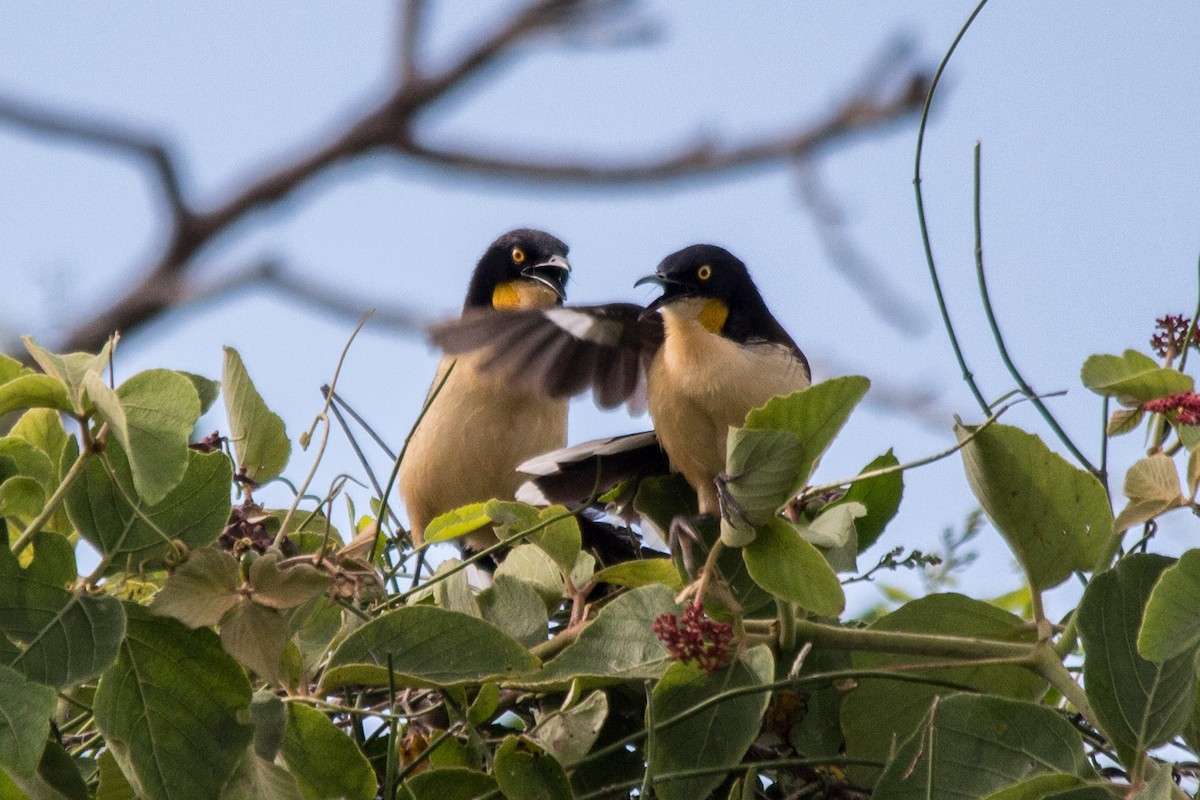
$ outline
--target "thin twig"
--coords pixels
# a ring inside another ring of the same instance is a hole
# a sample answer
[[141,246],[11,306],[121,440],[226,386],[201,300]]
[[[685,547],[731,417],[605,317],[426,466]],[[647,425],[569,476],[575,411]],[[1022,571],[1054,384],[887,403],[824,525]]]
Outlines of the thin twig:
[[1005,366],[1025,397],[1029,399],[1046,423],[1082,466],[1098,478],[1102,483],[1106,483],[1106,475],[1083,454],[1066,433],[1041,399],[1024,378],[1011,359],[998,325],[990,299],[983,263],[981,212],[981,143],[977,141],[974,148],[974,177],[973,210],[975,245],[974,249],[977,281],[986,318],[999,354]]
[[927,94],[918,129],[913,180],[920,233],[930,276],[944,325],[963,378],[984,413],[988,413],[990,409],[968,366],[952,324],[935,263],[924,207],[921,185],[921,165],[926,128],[933,100],[942,75],[958,45],[988,0],[980,1],[959,31],[935,72]]

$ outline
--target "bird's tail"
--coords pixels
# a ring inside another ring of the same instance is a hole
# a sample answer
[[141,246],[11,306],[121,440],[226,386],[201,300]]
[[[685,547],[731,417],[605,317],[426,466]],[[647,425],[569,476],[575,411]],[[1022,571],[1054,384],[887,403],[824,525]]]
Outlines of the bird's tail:
[[654,475],[664,475],[670,471],[669,462],[653,431],[594,440],[545,453],[518,465],[517,471],[535,476],[518,489],[517,500],[535,505],[563,504],[571,507],[594,501],[624,482]]

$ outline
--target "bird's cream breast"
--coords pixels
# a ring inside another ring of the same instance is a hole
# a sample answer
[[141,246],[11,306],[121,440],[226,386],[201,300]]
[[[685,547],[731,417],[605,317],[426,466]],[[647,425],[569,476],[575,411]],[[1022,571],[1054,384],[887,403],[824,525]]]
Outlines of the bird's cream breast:
[[698,490],[702,512],[717,512],[714,478],[724,469],[728,427],[743,425],[747,412],[766,403],[772,397],[806,388],[810,384],[802,366],[786,346],[763,343],[743,345],[708,330],[697,317],[703,308],[693,298],[663,307],[665,341],[651,364],[649,376],[649,406],[660,440],[674,467]]
[[[476,356],[459,356],[453,371],[412,435],[399,475],[400,487],[415,536],[421,538],[425,527],[433,517],[460,506],[493,498],[511,499],[524,477],[515,472],[516,465],[532,457],[566,445],[567,401],[547,401],[538,395],[510,391],[500,379],[475,370]],[[437,386],[453,358],[443,358],[432,386]]]

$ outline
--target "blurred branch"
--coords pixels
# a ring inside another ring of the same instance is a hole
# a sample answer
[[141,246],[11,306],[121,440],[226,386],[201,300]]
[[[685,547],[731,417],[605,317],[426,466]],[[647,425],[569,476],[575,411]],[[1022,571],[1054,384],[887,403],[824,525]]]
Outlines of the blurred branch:
[[814,217],[816,234],[827,254],[850,284],[867,302],[880,318],[902,332],[910,335],[922,332],[926,328],[925,318],[911,301],[889,281],[886,274],[863,251],[846,231],[845,216],[810,159],[799,165],[798,174],[801,197],[806,208]]
[[178,306],[202,304],[225,298],[247,290],[264,288],[325,313],[354,322],[361,320],[364,313],[373,309],[371,320],[373,325],[382,325],[396,332],[421,335],[433,319],[412,308],[397,305],[380,306],[376,299],[344,292],[329,285],[316,283],[286,269],[281,261],[266,259],[232,273],[224,279],[196,287],[178,301]]
[[149,135],[115,123],[52,110],[13,98],[0,97],[0,122],[37,133],[71,139],[102,148],[119,151],[143,160],[150,166],[175,221],[188,213],[183,197],[179,173],[164,144]]
[[[439,72],[425,74],[420,67],[420,45],[425,33],[423,0],[406,0],[400,12],[396,79],[379,104],[288,163],[249,178],[242,187],[204,210],[190,202],[175,159],[163,142],[114,124],[0,97],[0,122],[105,147],[149,162],[171,213],[172,227],[160,254],[148,265],[140,278],[109,306],[65,335],[60,350],[97,350],[115,329],[127,333],[179,304],[211,296],[214,287],[194,287],[189,273],[204,247],[252,213],[272,207],[327,168],[381,149],[441,166],[486,176],[540,182],[630,185],[764,168],[812,155],[815,151],[897,122],[919,111],[929,77],[918,69],[902,72],[898,57],[877,60],[866,86],[825,118],[807,126],[740,143],[684,142],[658,155],[604,163],[591,157],[557,161],[535,156],[499,156],[492,145],[453,146],[417,140],[413,126],[421,113],[519,50],[522,45],[546,33],[574,33],[590,25],[611,23],[614,17],[629,13],[635,3],[610,0],[533,0],[503,18]],[[289,295],[339,314],[345,311],[338,296],[324,290],[312,291],[281,271],[263,270],[229,280],[233,284],[268,283]],[[394,317],[402,328],[417,318],[405,311]]]

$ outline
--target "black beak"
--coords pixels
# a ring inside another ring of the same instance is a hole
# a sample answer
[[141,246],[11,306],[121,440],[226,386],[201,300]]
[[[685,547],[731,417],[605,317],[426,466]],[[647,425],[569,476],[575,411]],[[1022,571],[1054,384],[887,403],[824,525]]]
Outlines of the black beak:
[[658,284],[663,290],[663,294],[649,303],[638,317],[643,319],[656,312],[661,306],[670,301],[691,294],[684,283],[666,277],[656,273],[639,278],[635,283],[635,287],[650,283]]
[[571,270],[570,265],[564,257],[554,255],[546,260],[522,269],[521,274],[524,277],[544,285],[556,294],[560,299],[565,300],[566,296],[565,286]]

